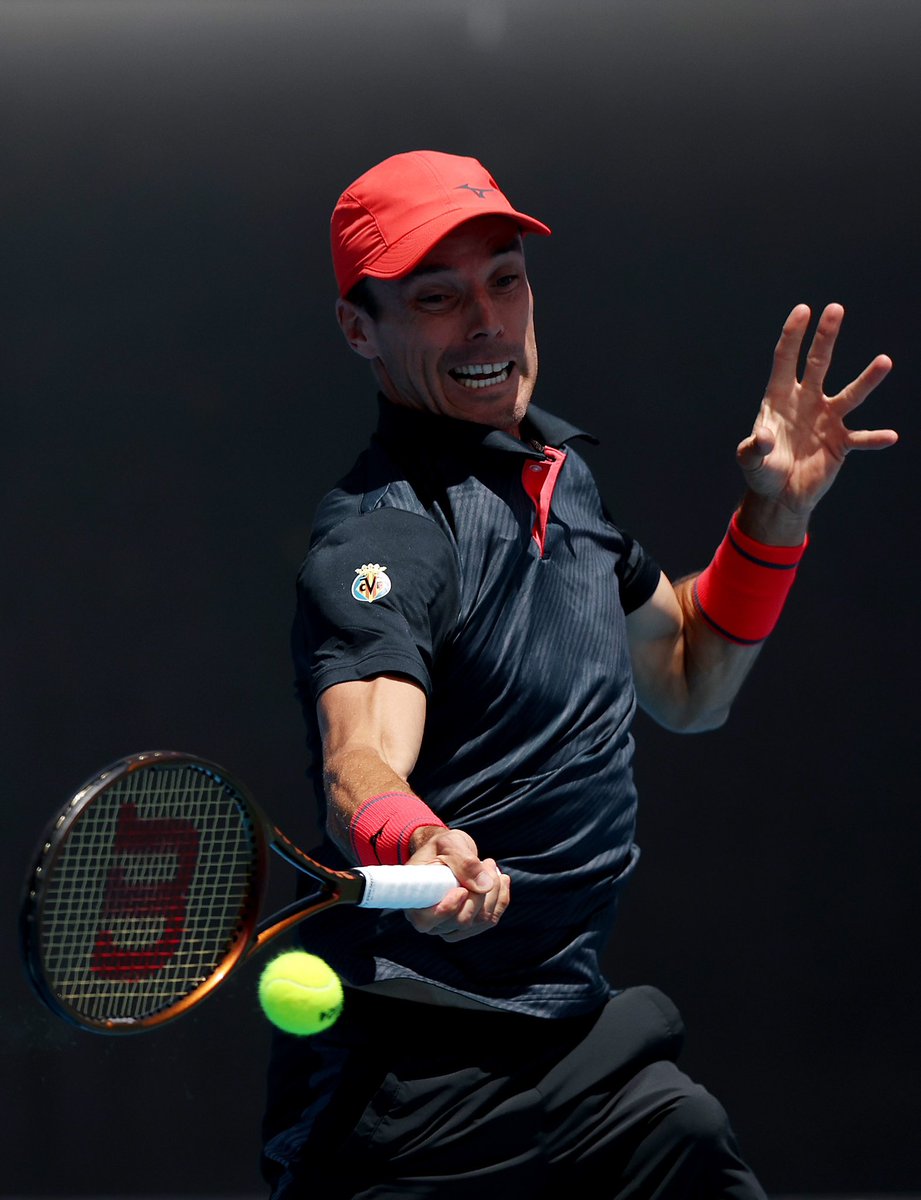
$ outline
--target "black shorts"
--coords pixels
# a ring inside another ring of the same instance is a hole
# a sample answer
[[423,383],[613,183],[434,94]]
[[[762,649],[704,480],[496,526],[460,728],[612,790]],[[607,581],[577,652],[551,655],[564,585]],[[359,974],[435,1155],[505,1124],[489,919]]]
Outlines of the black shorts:
[[620,991],[592,1016],[561,1020],[435,1006],[348,990],[344,1013],[334,1028],[312,1039],[277,1036],[272,1055],[265,1126],[264,1170],[275,1200],[379,1200],[406,1196],[467,1200],[479,1183],[499,1184],[507,1197],[559,1198],[562,1190],[602,1197],[764,1200],[765,1194],[742,1159],[720,1104],[674,1065],[683,1041],[682,1019],[671,1001],[655,988],[643,986]]

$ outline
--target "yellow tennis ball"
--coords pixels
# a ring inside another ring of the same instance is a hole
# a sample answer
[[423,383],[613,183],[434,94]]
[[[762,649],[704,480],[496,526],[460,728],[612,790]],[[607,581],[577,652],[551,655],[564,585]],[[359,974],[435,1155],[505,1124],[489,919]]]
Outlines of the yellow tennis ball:
[[288,951],[274,958],[263,970],[258,985],[259,1000],[266,1017],[277,1027],[285,1032],[298,1035],[311,1035],[330,1027],[341,1014],[343,1003],[343,991],[340,979],[327,963],[320,958],[302,951]]

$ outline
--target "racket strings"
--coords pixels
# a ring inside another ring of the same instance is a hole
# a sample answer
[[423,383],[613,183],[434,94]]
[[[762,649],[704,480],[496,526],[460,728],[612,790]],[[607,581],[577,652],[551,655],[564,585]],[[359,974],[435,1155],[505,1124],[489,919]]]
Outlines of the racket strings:
[[46,873],[39,925],[46,979],[53,992],[66,1005],[90,1021],[139,1021],[179,1002],[211,976],[243,936],[254,908],[259,846],[253,820],[233,788],[207,771],[190,764],[158,765],[133,770],[96,796],[78,818]]

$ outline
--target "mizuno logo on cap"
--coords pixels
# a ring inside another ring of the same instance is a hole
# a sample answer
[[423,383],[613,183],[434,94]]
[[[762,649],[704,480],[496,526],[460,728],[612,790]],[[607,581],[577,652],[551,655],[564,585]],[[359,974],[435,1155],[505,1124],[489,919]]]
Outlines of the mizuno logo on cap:
[[496,189],[487,187],[483,188],[474,187],[466,183],[458,186],[455,190],[469,190],[475,194],[481,199],[485,198],[486,194],[495,191]]

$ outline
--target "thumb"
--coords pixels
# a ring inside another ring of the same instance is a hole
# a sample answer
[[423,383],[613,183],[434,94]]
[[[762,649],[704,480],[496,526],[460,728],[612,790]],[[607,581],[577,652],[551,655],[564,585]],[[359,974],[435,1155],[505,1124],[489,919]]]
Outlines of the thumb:
[[742,470],[749,471],[758,469],[762,464],[765,458],[773,451],[775,444],[775,439],[768,429],[763,426],[756,426],[748,437],[739,443],[736,452],[737,461]]
[[488,893],[495,885],[498,874],[498,869],[495,863],[490,860],[482,861],[474,857],[469,857],[456,864],[451,864],[459,884],[467,889],[476,893]]

